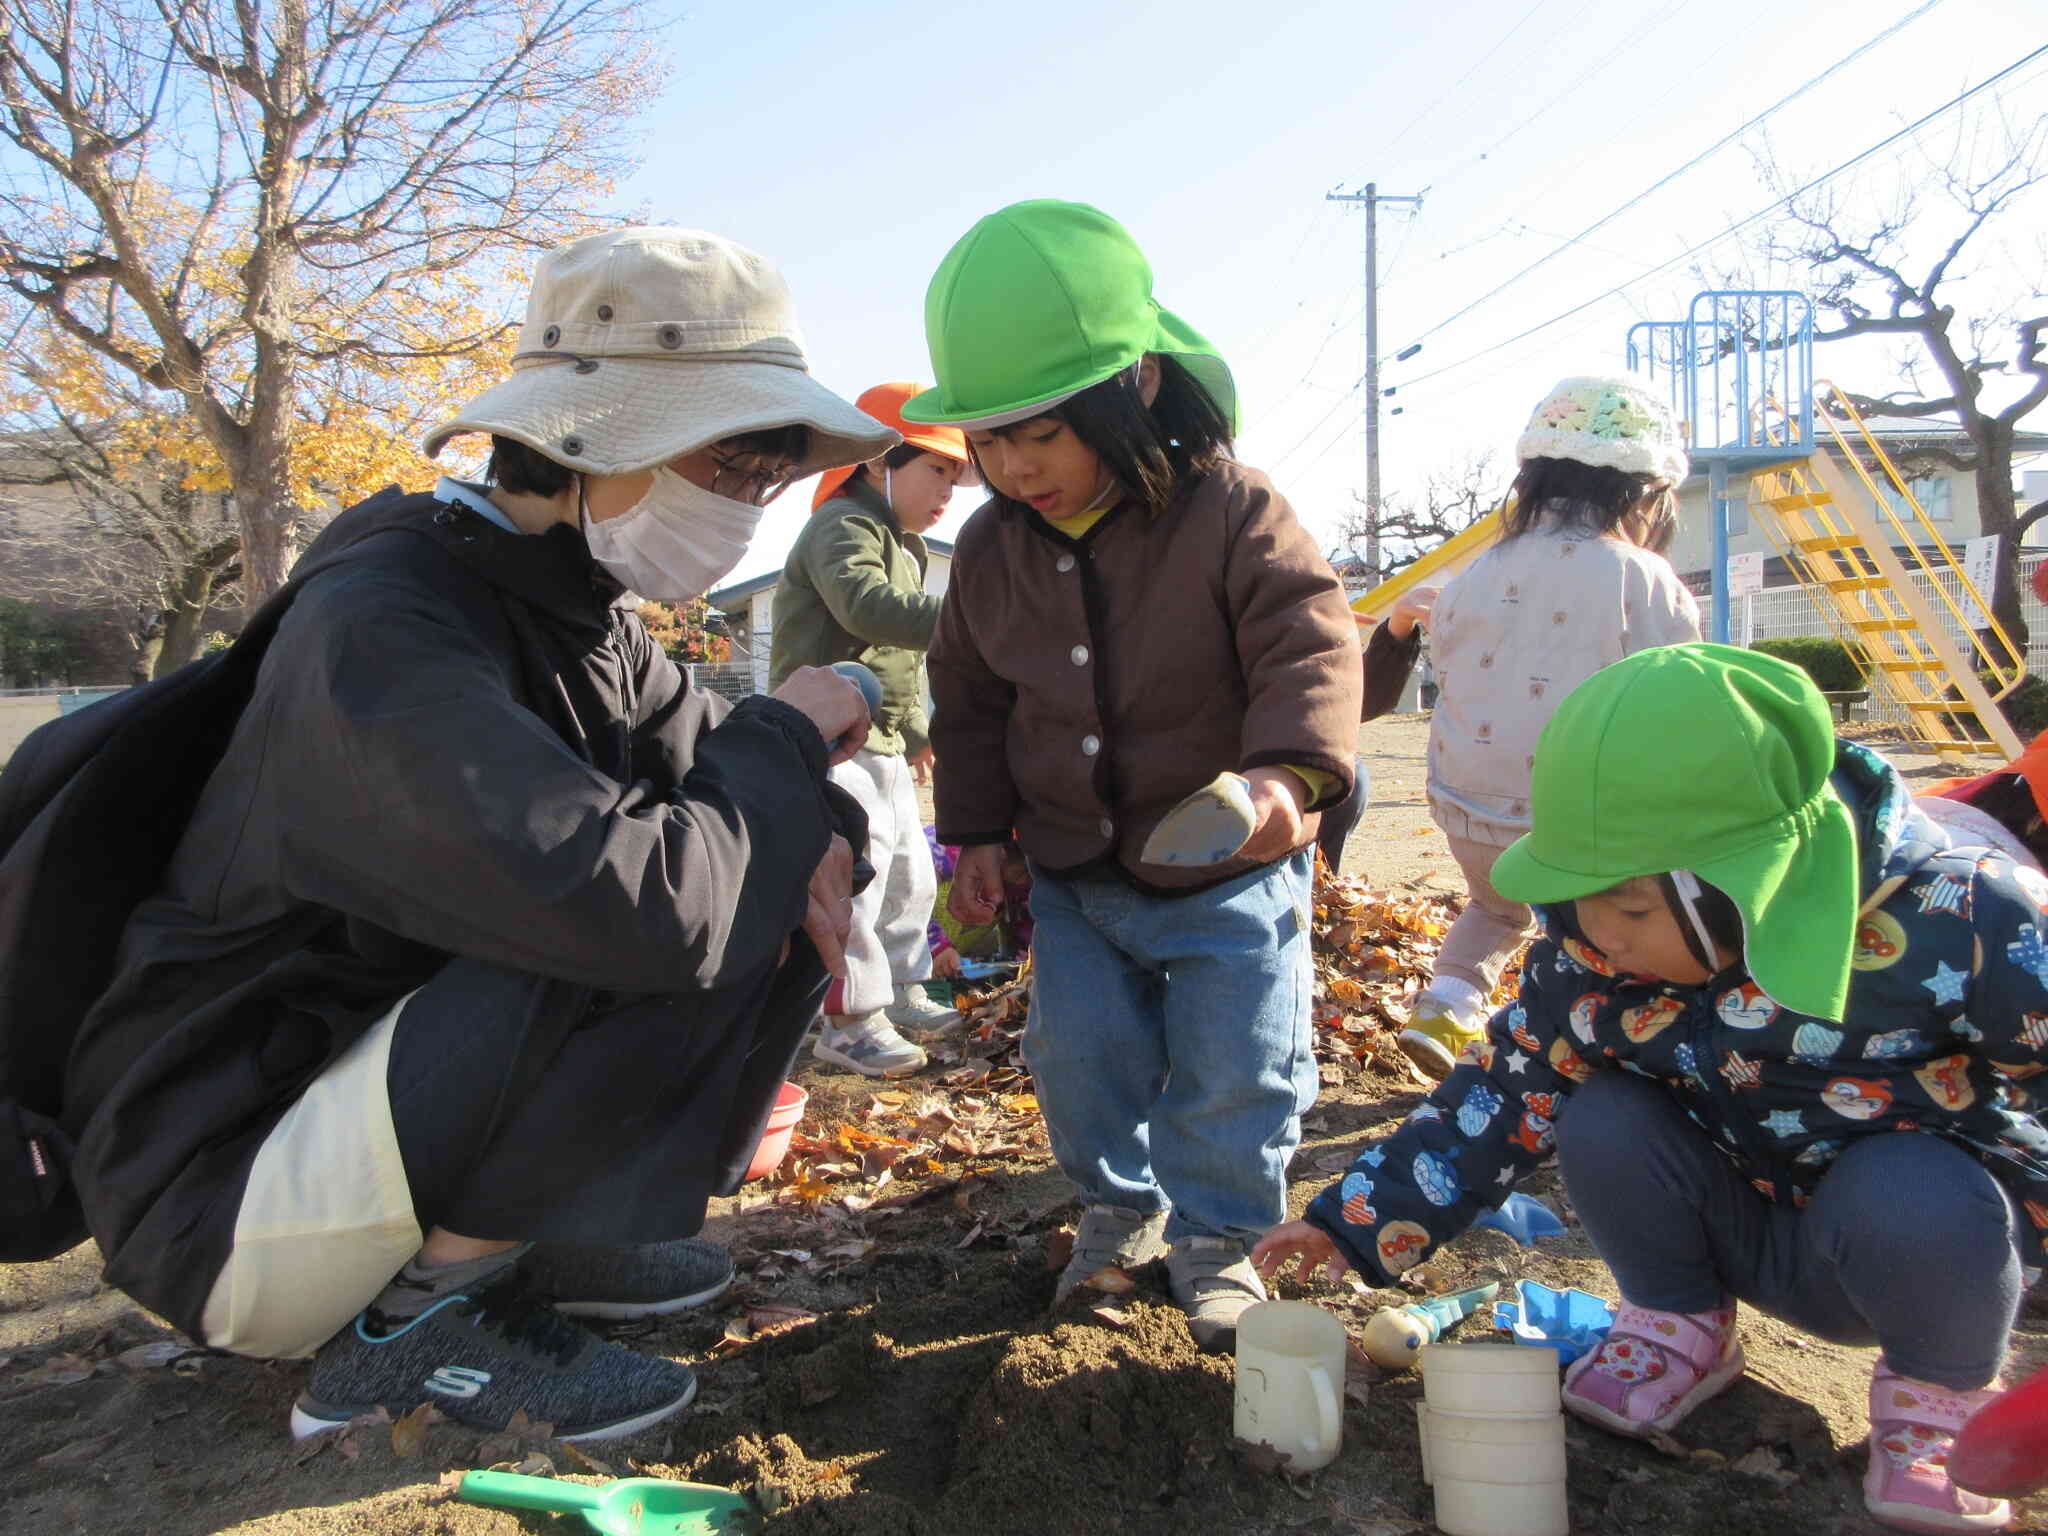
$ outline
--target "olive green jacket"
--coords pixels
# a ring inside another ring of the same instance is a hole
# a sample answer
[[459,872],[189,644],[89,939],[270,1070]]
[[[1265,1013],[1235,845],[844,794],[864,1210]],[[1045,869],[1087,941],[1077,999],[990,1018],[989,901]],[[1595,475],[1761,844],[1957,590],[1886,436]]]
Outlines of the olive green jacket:
[[792,547],[774,599],[770,687],[778,686],[796,667],[857,659],[875,672],[883,689],[883,704],[866,745],[887,755],[917,755],[928,746],[924,660],[943,600],[922,590],[928,556],[923,539],[900,529],[884,498],[861,480],[816,510]]

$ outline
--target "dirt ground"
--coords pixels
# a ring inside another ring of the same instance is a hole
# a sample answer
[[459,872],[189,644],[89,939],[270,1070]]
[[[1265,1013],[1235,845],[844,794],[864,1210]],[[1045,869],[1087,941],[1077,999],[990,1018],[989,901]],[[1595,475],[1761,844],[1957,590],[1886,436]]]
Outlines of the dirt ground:
[[[959,1085],[938,1067],[907,1083],[880,1085],[804,1069],[812,1097],[801,1135],[833,1182],[802,1192],[756,1186],[716,1210],[713,1233],[731,1244],[743,1272],[734,1290],[704,1313],[628,1335],[631,1346],[691,1362],[703,1385],[693,1411],[634,1439],[591,1448],[595,1464],[544,1435],[486,1437],[446,1424],[364,1422],[294,1451],[284,1421],[306,1367],[185,1353],[160,1322],[101,1285],[91,1247],[46,1264],[0,1268],[0,1528],[10,1533],[286,1533],[471,1536],[560,1529],[552,1519],[447,1502],[437,1482],[447,1470],[506,1463],[583,1479],[643,1473],[723,1484],[749,1492],[770,1533],[1116,1533],[1177,1536],[1191,1528],[1253,1536],[1384,1536],[1432,1529],[1412,1413],[1420,1377],[1398,1372],[1348,1393],[1344,1451],[1327,1470],[1295,1480],[1232,1448],[1230,1361],[1197,1355],[1156,1271],[1139,1271],[1134,1292],[1048,1310],[1063,1230],[1075,1215],[1021,1078],[1000,1069]],[[1870,1351],[1827,1346],[1746,1310],[1747,1378],[1685,1423],[1677,1445],[1661,1451],[1572,1423],[1568,1439],[1572,1529],[1592,1533],[1873,1533],[1859,1500]],[[1376,790],[1346,863],[1378,884],[1452,895],[1457,877],[1422,808],[1422,721],[1377,722],[1361,736]],[[1373,1066],[1340,1075],[1307,1119],[1290,1201],[1297,1211],[1364,1143],[1388,1130],[1420,1096],[1413,1077]],[[1477,1229],[1434,1260],[1425,1281],[1436,1291],[1518,1276],[1616,1294],[1575,1226],[1533,1251]],[[1355,1328],[1399,1293],[1321,1290],[1316,1295]],[[2048,1362],[2048,1318],[2026,1317],[2014,1365]],[[2033,1500],[2016,1529],[2048,1533],[2048,1500]],[[1561,1188],[1548,1178],[1527,1186],[1570,1219]],[[1924,760],[1900,759],[1918,777],[1940,771]]]

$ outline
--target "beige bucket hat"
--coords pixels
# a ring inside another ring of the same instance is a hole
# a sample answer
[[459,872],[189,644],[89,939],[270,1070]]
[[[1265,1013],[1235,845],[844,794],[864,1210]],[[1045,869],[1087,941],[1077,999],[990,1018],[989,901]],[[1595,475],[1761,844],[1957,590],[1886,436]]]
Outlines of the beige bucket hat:
[[797,474],[872,460],[900,441],[899,435],[810,377],[788,288],[778,271],[760,255],[714,234],[674,227],[629,227],[583,238],[549,252],[538,262],[510,376],[471,401],[423,439],[430,458],[459,433],[494,433],[520,442],[567,468],[600,476],[644,470],[737,433],[798,423],[810,428],[809,450]]

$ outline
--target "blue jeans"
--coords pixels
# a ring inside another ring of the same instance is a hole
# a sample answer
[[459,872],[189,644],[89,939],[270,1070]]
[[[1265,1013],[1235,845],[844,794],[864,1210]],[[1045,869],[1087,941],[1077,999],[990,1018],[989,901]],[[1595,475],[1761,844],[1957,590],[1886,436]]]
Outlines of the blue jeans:
[[1088,1202],[1151,1212],[1171,1206],[1168,1240],[1191,1236],[1256,1237],[1285,1216],[1285,1169],[1318,1086],[1311,1031],[1310,856],[1305,851],[1205,892],[1176,898],[1150,897],[1113,878],[1062,880],[1033,867],[1034,988],[1024,1049],[1058,1162]]

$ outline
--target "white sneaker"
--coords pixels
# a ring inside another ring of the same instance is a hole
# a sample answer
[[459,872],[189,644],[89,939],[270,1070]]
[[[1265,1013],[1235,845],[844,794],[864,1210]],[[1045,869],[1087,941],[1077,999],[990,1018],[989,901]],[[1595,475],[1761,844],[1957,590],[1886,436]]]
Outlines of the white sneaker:
[[855,1071],[865,1076],[895,1078],[913,1074],[927,1065],[927,1054],[921,1047],[901,1037],[880,1009],[865,1014],[850,1016],[826,1016],[812,1054],[816,1059]]
[[929,1034],[956,1020],[959,1016],[956,1010],[936,1002],[925,989],[922,983],[912,982],[894,987],[893,1003],[884,1010],[885,1016],[898,1030],[917,1035]]

